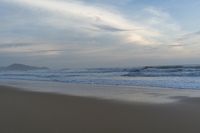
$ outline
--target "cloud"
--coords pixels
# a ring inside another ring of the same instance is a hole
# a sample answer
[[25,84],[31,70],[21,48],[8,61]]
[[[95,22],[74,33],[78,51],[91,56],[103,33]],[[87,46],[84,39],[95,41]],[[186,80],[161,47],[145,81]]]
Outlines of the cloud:
[[23,42],[23,43],[16,42],[10,43],[12,42],[8,43],[8,42],[6,43],[0,43],[0,52],[3,53],[25,53],[26,55],[32,53],[32,55],[35,54],[39,55],[37,54],[41,53],[40,54],[48,55],[54,53],[54,54],[60,52],[62,51],[60,50],[55,50],[59,48],[54,45],[42,43],[34,43],[36,42],[32,43],[28,42],[27,43]]
[[[50,12],[57,18],[61,17],[62,19],[57,20],[54,17],[52,22],[49,18],[46,22],[47,23],[57,28],[61,28],[76,27],[76,26],[81,27],[85,27],[89,29],[94,29],[98,28],[98,30],[102,30],[98,33],[96,34],[100,34],[103,32],[108,31],[112,32],[127,31],[129,31],[125,33],[121,33],[120,36],[124,43],[128,42],[129,43],[135,43],[141,45],[145,44],[146,45],[151,45],[156,42],[155,38],[153,37],[157,37],[160,33],[156,30],[151,28],[146,25],[145,26],[140,24],[135,21],[130,20],[126,18],[121,14],[117,11],[109,10],[105,8],[94,5],[87,4],[83,2],[66,1],[44,0],[11,0],[13,1],[9,1],[9,3],[17,4],[21,5],[25,7],[32,7],[33,10],[38,10],[38,9]],[[66,24],[71,24],[70,26],[66,26]]]
[[115,27],[107,25],[100,25],[97,24],[93,26],[95,27],[99,30],[102,30],[110,32],[121,32],[132,31],[141,30],[139,29],[132,29],[134,30],[128,29],[122,29]]
[[[90,62],[99,60],[107,62],[126,60],[132,61],[132,59],[140,58],[159,57],[163,57],[167,55],[172,56],[177,54],[178,52],[184,55],[188,49],[187,45],[192,42],[193,44],[195,39],[189,39],[183,40],[179,38],[187,38],[181,35],[186,32],[181,27],[167,11],[160,8],[148,6],[136,12],[127,13],[127,11],[119,12],[123,10],[122,7],[117,7],[113,8],[113,6],[119,6],[118,4],[110,5],[108,4],[116,2],[114,1],[110,2],[105,0],[54,0],[1,0],[0,4],[5,3],[8,8],[0,22],[0,37],[1,41],[0,46],[0,53],[10,53],[13,55],[20,53],[24,53],[28,55],[38,56],[39,59],[41,55],[47,56],[45,57],[50,59],[49,55],[58,57],[62,60],[70,59],[79,62],[84,62],[84,60],[90,60]],[[196,37],[196,42],[197,45],[198,37]],[[199,34],[197,31],[195,37]],[[124,0],[119,3],[123,4]],[[127,4],[130,0],[126,0]],[[194,35],[189,35],[193,38]]]
[[179,35],[174,41],[171,45],[172,46],[181,46],[188,47],[198,45],[200,44],[199,42],[200,40],[200,31],[194,31],[196,32],[191,32],[183,34],[184,35]]
[[[1,42],[0,47],[2,49],[6,48],[10,48],[15,47],[13,48],[26,46],[28,45],[25,43],[4,43],[2,44]],[[30,44],[29,43],[29,45],[30,45]],[[31,45],[32,45],[32,44],[31,43]]]

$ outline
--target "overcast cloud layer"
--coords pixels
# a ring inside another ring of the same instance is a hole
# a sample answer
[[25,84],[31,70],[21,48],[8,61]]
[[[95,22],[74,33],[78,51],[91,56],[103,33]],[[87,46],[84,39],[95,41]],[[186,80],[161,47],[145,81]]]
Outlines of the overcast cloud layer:
[[158,0],[152,0],[151,2],[144,0],[117,0],[113,1],[103,0],[0,0],[0,59],[3,66],[14,62],[55,67],[115,67],[130,66],[153,65],[180,64],[197,64],[199,60],[200,43],[200,25],[198,25],[200,15],[198,14],[200,3],[194,0],[190,1],[170,0],[162,3]]

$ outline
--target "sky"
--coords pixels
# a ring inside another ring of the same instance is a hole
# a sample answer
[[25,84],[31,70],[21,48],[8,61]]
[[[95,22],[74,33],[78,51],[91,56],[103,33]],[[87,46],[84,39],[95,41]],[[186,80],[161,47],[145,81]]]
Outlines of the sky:
[[68,67],[73,68],[90,67],[128,67],[150,65],[168,65],[191,64],[199,64],[200,60],[199,56],[200,54],[200,1],[196,0],[106,0],[0,0],[0,56],[1,66],[8,65],[14,63],[20,63],[41,66],[48,66],[54,68],[64,68]]

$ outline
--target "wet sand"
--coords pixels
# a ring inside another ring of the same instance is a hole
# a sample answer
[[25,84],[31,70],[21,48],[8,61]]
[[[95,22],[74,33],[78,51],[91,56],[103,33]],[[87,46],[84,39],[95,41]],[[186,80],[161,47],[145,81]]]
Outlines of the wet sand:
[[133,103],[135,102],[130,103],[108,100],[104,100],[92,98],[73,96],[55,94],[35,92],[28,92],[15,89],[10,87],[0,86],[0,133],[195,133],[200,132],[200,98],[176,97],[182,99],[179,102],[163,104]]

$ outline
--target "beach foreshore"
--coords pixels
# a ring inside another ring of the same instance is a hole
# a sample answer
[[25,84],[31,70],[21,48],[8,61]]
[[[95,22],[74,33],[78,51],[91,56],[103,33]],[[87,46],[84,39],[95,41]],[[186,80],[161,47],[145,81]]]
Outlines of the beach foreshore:
[[3,133],[191,133],[200,132],[200,98],[196,97],[176,97],[180,100],[177,102],[163,104],[139,102],[122,102],[114,100],[108,100],[89,97],[76,96],[39,92],[34,92],[22,90],[18,88],[4,86],[0,86],[0,132]]
[[95,98],[97,98],[107,100],[113,100],[123,102],[129,102],[150,103],[157,104],[174,103],[179,101],[182,97],[199,98],[200,96],[200,90],[190,89],[184,89],[166,88],[162,88],[139,86],[130,86],[108,85],[86,84],[79,84],[67,83],[57,82],[41,81],[19,80],[4,80],[0,79],[0,85],[9,86],[17,88],[19,90],[21,90],[33,92],[38,92],[49,93],[65,95],[76,96]]

